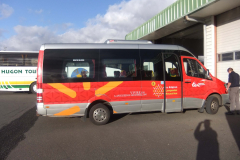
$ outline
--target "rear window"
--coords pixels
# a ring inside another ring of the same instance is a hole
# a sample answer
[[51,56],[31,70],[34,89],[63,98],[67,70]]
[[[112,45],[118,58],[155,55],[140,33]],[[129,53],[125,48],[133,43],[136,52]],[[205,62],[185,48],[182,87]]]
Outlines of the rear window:
[[45,50],[44,54],[43,71],[43,83],[54,83],[75,82],[93,82],[97,80],[96,77],[96,63],[98,59],[98,50],[92,50],[88,49],[90,50]]
[[90,73],[90,67],[95,68],[95,60],[93,59],[66,59],[68,60],[64,60],[63,65],[64,63],[63,67],[65,74],[64,72],[66,78],[93,78],[95,77],[95,73],[94,71]]

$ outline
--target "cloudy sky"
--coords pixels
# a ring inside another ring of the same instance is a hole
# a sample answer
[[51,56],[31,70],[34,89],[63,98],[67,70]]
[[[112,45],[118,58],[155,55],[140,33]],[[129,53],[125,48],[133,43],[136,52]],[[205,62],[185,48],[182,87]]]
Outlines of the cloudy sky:
[[124,39],[126,34],[127,34],[171,4],[177,0],[174,0],[107,0],[102,1],[90,0],[85,1],[69,0],[51,0],[53,1],[45,0],[38,1],[28,0],[0,0],[0,50],[5,50],[9,51],[14,50],[39,50],[42,43],[101,43],[110,38],[117,39]]

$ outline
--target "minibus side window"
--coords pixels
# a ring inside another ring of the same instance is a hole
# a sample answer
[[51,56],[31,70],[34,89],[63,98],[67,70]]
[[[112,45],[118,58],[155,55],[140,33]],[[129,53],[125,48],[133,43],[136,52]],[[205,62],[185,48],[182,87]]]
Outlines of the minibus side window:
[[174,54],[164,54],[165,68],[165,77],[166,81],[181,81],[181,75],[178,59],[176,55]]
[[196,61],[192,59],[188,59],[184,58],[183,60],[186,74],[189,76],[196,77],[198,77],[198,72],[196,64]]
[[43,73],[43,83],[62,83],[67,82],[65,83],[74,82],[97,82],[98,80],[97,74],[97,70],[99,54],[99,50],[95,49],[49,49],[44,51]]
[[137,76],[136,71],[135,62],[136,64],[136,59],[102,59],[102,63],[105,68],[104,69],[104,73],[106,74],[102,74],[102,77],[105,78],[120,78],[135,77]]
[[94,78],[94,74],[93,72],[90,76],[90,68],[94,68],[95,60],[93,59],[69,59],[64,61],[65,67],[64,73],[63,73],[66,78]]
[[188,76],[202,78],[207,79],[207,76],[206,71],[196,60],[192,59],[190,59],[184,58],[183,60],[185,72]]
[[104,49],[100,50],[100,76],[99,74],[100,81],[127,81],[140,80],[139,67],[139,53],[137,49]]
[[142,68],[141,73],[142,80],[157,80],[162,81],[164,80],[163,73],[163,68],[162,51],[160,50],[152,50],[142,49],[141,51],[140,49],[141,60],[141,64]]
[[201,78],[207,79],[208,75],[207,77],[207,73],[205,69],[196,61],[197,66],[198,70],[198,77]]

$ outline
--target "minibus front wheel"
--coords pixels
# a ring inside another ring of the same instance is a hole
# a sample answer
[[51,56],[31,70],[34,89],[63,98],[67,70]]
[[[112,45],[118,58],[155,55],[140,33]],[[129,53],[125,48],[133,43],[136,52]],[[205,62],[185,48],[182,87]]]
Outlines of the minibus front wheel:
[[206,107],[206,112],[209,114],[216,114],[218,112],[219,106],[219,101],[217,97],[213,95],[212,95],[207,98]]
[[92,122],[93,123],[97,125],[103,125],[107,123],[109,121],[110,117],[110,112],[108,108],[108,107],[101,103],[97,103],[99,104],[96,104],[91,108],[89,113],[89,117]]

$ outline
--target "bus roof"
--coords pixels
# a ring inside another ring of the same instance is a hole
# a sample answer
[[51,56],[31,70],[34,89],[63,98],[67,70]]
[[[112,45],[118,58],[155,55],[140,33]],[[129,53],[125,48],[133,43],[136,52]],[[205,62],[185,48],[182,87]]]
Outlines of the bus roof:
[[33,53],[37,54],[40,52],[38,51],[0,51],[0,54],[24,54],[22,53],[35,54]]
[[112,44],[117,44],[115,43],[120,44],[152,44],[152,42],[147,40],[120,40],[112,39],[108,39],[103,43]]
[[40,50],[51,49],[154,49],[173,50],[180,50],[185,51],[191,53],[191,52],[186,49],[182,47],[177,45],[159,44],[146,44],[122,43],[114,43],[110,44],[106,43],[46,43],[48,44],[43,44],[40,48]]

